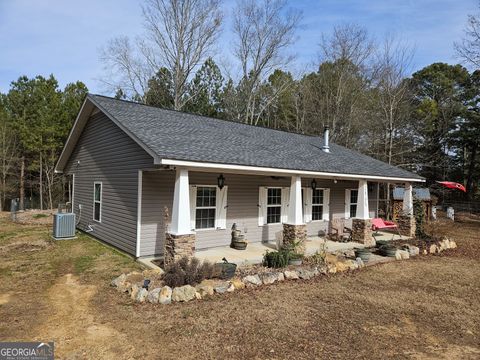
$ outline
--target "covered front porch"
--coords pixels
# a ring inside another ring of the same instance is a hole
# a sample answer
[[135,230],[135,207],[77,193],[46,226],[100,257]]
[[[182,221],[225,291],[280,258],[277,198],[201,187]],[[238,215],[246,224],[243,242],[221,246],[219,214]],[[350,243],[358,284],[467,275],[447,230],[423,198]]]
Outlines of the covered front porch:
[[[228,246],[222,246],[208,249],[200,250],[195,253],[195,257],[202,261],[208,261],[213,263],[222,262],[223,257],[229,262],[234,263],[240,266],[247,265],[260,264],[266,251],[271,251],[278,250],[278,245],[274,242],[267,242],[265,243],[252,243],[244,250],[236,250]],[[329,240],[324,237],[308,237],[305,242],[305,256],[313,255],[323,250],[330,253],[365,247],[365,244],[357,242],[338,242]],[[389,241],[394,240],[405,240],[409,237],[385,232],[377,232],[375,235],[376,240]]]
[[[411,184],[396,178],[383,178],[375,176],[318,173],[276,169],[211,165],[205,166],[195,163],[173,162],[160,169],[143,171],[141,178],[142,203],[139,236],[141,253],[164,255],[166,263],[186,256],[191,256],[218,261],[225,257],[229,261],[240,263],[258,263],[267,249],[276,250],[277,245],[284,246],[300,240],[306,242],[306,255],[313,254],[320,249],[325,241],[329,251],[374,245],[371,219],[378,216],[378,185],[382,182],[402,183],[406,188],[404,205],[409,212],[412,208]],[[342,243],[325,240],[327,236],[332,234],[333,223],[339,219],[351,230],[351,243]],[[235,250],[230,248],[231,238],[231,229],[234,224],[248,242],[247,250]]]

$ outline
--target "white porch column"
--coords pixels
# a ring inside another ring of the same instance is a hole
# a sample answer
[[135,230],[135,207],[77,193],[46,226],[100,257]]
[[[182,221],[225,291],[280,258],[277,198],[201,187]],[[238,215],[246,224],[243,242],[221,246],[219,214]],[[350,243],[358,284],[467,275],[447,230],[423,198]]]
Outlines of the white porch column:
[[404,186],[403,208],[403,210],[404,214],[409,216],[413,215],[413,191],[411,183],[406,182]]
[[289,205],[288,212],[288,219],[287,223],[290,225],[300,225],[304,224],[303,219],[302,193],[301,178],[300,176],[292,176],[291,180],[290,193]]
[[369,213],[368,192],[368,188],[367,181],[365,180],[359,180],[358,193],[356,218],[363,219],[368,219],[370,218]]
[[180,168],[176,170],[176,176],[174,192],[174,198],[172,212],[170,233],[174,235],[183,235],[192,234],[191,228],[190,215],[189,181],[188,170]]

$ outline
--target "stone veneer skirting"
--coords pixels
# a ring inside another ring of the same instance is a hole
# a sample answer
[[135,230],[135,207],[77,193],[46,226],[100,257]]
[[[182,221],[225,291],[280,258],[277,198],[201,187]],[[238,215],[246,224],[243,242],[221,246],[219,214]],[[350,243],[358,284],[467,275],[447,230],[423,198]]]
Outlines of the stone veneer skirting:
[[367,246],[375,246],[375,240],[372,235],[372,224],[371,219],[357,219],[353,218],[352,221],[352,241],[362,243]]
[[398,224],[399,231],[401,235],[411,237],[415,237],[416,229],[416,224],[415,217],[410,215],[401,215],[403,216],[399,216],[397,220]]
[[169,264],[180,259],[185,256],[189,257],[193,257],[195,252],[195,241],[196,239],[195,234],[177,235],[166,233],[165,240],[165,251],[164,260],[165,264]]
[[307,228],[305,224],[299,225],[283,224],[283,246],[284,248],[288,247],[294,243],[299,241],[301,244],[298,250],[303,253],[305,251],[305,247],[304,243],[307,238]]

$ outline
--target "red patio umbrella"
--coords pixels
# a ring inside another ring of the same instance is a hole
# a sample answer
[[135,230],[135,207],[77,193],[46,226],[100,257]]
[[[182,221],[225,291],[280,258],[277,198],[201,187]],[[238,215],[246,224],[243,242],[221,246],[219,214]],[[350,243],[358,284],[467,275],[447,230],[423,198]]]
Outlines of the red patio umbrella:
[[460,190],[464,192],[466,192],[466,189],[462,184],[454,182],[444,181],[438,181],[436,182],[448,188],[452,189],[456,189]]

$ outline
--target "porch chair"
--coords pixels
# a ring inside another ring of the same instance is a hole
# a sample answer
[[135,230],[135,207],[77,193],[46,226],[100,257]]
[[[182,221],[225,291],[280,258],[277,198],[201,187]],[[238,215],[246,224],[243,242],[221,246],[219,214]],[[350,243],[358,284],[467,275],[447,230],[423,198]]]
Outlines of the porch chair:
[[379,230],[393,230],[394,232],[392,238],[393,241],[394,237],[394,236],[398,234],[401,239],[401,234],[400,234],[398,226],[392,221],[382,220],[384,219],[379,218],[375,218],[373,219],[372,220],[372,230],[375,232],[371,235],[375,238],[376,241],[375,235],[376,235]]
[[339,218],[335,218],[330,221],[330,225],[329,238],[335,241],[343,242],[347,242],[351,241],[352,235],[352,230],[349,228],[345,226],[345,219]]

